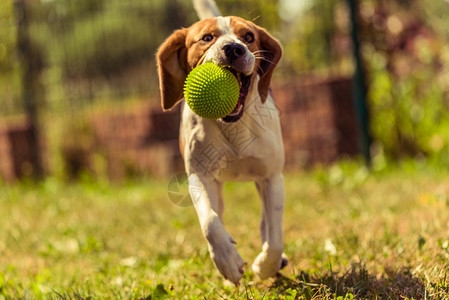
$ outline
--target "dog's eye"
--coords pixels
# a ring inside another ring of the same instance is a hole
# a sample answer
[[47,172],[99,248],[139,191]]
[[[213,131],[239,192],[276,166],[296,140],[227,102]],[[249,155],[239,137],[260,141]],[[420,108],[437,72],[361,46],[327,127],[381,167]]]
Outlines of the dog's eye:
[[202,41],[209,42],[213,40],[213,38],[212,34],[206,34],[202,37]]
[[249,32],[245,34],[244,39],[246,43],[250,43],[254,42],[254,40],[255,38],[253,33],[251,32]]

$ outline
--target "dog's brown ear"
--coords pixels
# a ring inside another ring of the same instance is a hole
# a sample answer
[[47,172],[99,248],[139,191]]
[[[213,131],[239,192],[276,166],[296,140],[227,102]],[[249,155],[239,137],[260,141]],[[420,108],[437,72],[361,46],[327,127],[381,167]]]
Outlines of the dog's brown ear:
[[280,59],[282,55],[282,48],[279,42],[273,37],[264,29],[258,26],[260,43],[263,57],[260,62],[260,66],[258,72],[260,76],[260,80],[258,86],[259,94],[263,104],[267,97],[273,72]]
[[174,32],[160,47],[157,54],[157,60],[161,97],[161,104],[163,109],[166,110],[171,108],[181,100],[183,96],[183,84],[188,73],[187,68],[187,56],[186,39],[187,29],[181,29]]

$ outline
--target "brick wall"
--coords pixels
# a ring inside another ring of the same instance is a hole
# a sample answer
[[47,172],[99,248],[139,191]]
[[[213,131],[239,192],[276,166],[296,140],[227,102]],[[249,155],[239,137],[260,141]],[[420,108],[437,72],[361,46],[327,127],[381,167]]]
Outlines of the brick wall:
[[0,173],[2,176],[3,180],[12,181],[16,176],[13,165],[11,145],[9,141],[8,131],[8,127],[3,123],[0,127]]
[[284,140],[287,168],[294,168],[308,166],[319,163],[328,164],[343,156],[351,156],[358,153],[357,125],[353,107],[352,86],[350,79],[340,78],[327,80],[310,79],[304,80],[299,79],[285,84],[273,87],[273,91],[280,114]]
[[14,179],[26,176],[30,176],[33,172],[33,166],[35,165],[33,161],[33,153],[34,149],[31,148],[30,139],[31,132],[29,123],[25,121],[20,122],[15,122],[11,124],[0,124],[0,177],[6,181],[13,181]]
[[92,118],[92,124],[95,137],[95,150],[106,157],[108,177],[118,179],[135,174],[140,174],[144,173],[158,177],[166,176],[175,172],[182,172],[183,165],[178,148],[178,135],[180,115],[179,108],[163,113],[159,107],[154,108],[149,105],[141,105],[125,112],[99,115]]

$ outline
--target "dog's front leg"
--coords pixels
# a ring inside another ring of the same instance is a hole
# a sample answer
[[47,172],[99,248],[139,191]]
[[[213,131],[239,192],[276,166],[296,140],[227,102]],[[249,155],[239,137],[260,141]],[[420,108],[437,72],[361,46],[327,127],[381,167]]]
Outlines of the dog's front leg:
[[263,246],[262,251],[257,257],[252,266],[253,271],[263,279],[274,276],[282,268],[289,262],[283,252],[283,227],[284,195],[283,176],[280,174],[271,178],[261,180],[256,182],[257,189],[262,199],[263,205],[263,213],[261,225],[261,231]]
[[210,255],[218,269],[224,277],[232,282],[237,286],[243,274],[244,261],[234,246],[235,242],[229,233],[225,229],[221,221],[222,205],[221,193],[222,191],[222,183],[218,182],[210,177],[193,174],[189,176],[189,186],[190,192],[200,223],[204,235],[208,243]]

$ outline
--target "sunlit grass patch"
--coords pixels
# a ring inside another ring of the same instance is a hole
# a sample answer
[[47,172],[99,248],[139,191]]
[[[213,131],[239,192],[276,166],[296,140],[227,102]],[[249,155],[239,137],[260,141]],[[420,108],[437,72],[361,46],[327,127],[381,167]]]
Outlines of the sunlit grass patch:
[[247,263],[246,273],[238,289],[223,280],[211,261],[192,206],[176,206],[168,196],[168,180],[144,180],[120,184],[89,180],[68,184],[51,178],[39,184],[1,185],[0,193],[0,298],[45,298],[206,299],[358,299],[362,298],[379,299],[415,298],[444,299],[448,293],[449,245],[449,183],[444,174],[418,169],[407,171],[396,169],[373,173],[356,164],[346,163],[324,169],[285,175],[286,202],[284,223],[285,235],[285,251],[291,262],[278,278],[262,281],[256,279],[249,266],[260,250],[259,228],[261,205],[254,185],[250,183],[228,183],[225,188],[225,226],[237,242],[238,249]]

